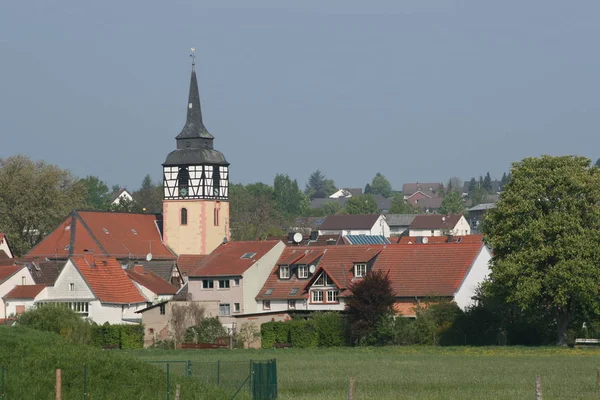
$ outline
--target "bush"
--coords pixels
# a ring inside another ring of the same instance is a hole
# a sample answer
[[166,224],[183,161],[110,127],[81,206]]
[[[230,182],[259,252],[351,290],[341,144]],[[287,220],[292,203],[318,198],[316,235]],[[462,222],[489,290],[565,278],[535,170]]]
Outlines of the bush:
[[277,343],[290,343],[290,321],[286,322],[276,321],[268,322],[262,324],[260,329],[261,341],[261,346],[263,349],[272,348]]
[[321,313],[315,313],[312,318],[318,334],[318,347],[324,347],[341,346],[345,345],[347,336],[347,326],[346,322],[338,312],[325,312]]
[[92,322],[84,319],[68,307],[61,305],[48,304],[29,309],[17,317],[17,324],[37,330],[57,333],[75,343],[79,343],[88,344],[92,342]]
[[314,322],[310,320],[296,320],[288,322],[290,330],[290,337],[292,346],[295,347],[304,348],[317,347],[318,343],[318,333]]
[[144,328],[142,324],[130,325],[120,324],[112,325],[105,323],[106,324],[94,326],[92,330],[92,343],[97,346],[101,347],[108,346],[117,346],[123,349],[139,349],[143,348]]
[[189,343],[216,343],[219,338],[228,336],[228,332],[219,321],[218,317],[214,317],[210,318],[203,318],[198,325],[190,327],[186,330],[184,337],[184,342]]

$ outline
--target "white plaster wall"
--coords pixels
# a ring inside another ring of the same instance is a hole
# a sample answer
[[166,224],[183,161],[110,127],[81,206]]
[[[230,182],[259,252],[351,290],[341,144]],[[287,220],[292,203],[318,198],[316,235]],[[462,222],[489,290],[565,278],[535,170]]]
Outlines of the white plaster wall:
[[3,298],[6,295],[18,285],[33,285],[34,283],[32,276],[28,269],[24,266],[9,278],[0,284],[0,318],[6,318],[6,307]]
[[241,313],[255,313],[262,312],[262,301],[259,306],[255,299],[261,289],[269,276],[286,246],[283,242],[279,241],[275,246],[253,265],[244,272],[241,282],[243,300],[241,306]]
[[471,228],[468,222],[464,216],[463,215],[456,225],[453,231],[452,230],[452,234],[457,235],[470,235],[471,233]]
[[463,310],[472,305],[474,305],[472,298],[475,294],[475,292],[478,287],[490,273],[489,264],[492,255],[486,246],[483,246],[454,297],[456,304]]
[[13,255],[8,245],[6,238],[5,238],[0,241],[0,250],[2,250],[9,256],[7,257],[13,258]]
[[16,306],[25,306],[25,311],[33,307],[34,307],[34,299],[8,299],[5,303],[5,316],[8,317],[12,316],[16,316]]
[[[70,259],[65,265],[58,277],[53,287],[49,287],[43,291],[36,297],[36,301],[59,301],[63,300],[70,301],[90,301],[95,300],[95,296]],[[70,283],[74,283],[74,290],[70,291]]]

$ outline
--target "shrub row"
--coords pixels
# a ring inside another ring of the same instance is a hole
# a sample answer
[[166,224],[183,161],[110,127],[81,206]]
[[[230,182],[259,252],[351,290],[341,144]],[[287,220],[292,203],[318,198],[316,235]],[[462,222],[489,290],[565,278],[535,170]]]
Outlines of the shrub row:
[[304,348],[317,347],[341,346],[346,344],[347,329],[345,322],[339,313],[333,312],[326,312],[312,315],[307,320],[303,319],[299,319],[282,322],[269,322],[261,324],[261,343],[263,348],[270,348],[274,347],[276,343],[286,344],[290,344],[294,347]]
[[92,344],[100,347],[109,346],[115,346],[124,349],[143,349],[144,329],[143,325],[111,325],[106,323],[102,325],[97,325],[92,327]]

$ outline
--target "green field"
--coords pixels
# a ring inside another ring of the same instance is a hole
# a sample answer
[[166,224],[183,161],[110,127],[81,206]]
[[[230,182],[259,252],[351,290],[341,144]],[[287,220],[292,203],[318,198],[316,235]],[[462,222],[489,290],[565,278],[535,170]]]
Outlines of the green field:
[[[536,374],[542,377],[543,399],[599,399],[600,395],[597,385],[597,369],[600,365],[600,349],[497,347],[384,347],[380,348],[333,348],[265,350],[151,350],[127,351],[131,355],[146,360],[191,360],[195,375],[203,369],[212,376],[216,360],[221,360],[221,372],[226,373],[229,362],[277,358],[280,399],[347,399],[348,380],[353,375],[356,380],[355,399],[520,399],[535,398],[534,382]],[[242,375],[246,373],[245,369],[234,373]]]

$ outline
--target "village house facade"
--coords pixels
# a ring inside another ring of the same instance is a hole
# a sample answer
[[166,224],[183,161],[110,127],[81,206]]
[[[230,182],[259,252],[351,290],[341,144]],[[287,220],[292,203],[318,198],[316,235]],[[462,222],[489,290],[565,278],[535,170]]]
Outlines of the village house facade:
[[343,215],[329,215],[321,224],[318,231],[319,235],[376,235],[389,237],[390,233],[390,229],[384,216],[376,214],[354,214],[347,214]]
[[471,235],[471,228],[465,217],[461,214],[450,214],[448,215],[416,215],[409,227],[409,236],[415,236],[426,237],[448,235]]

